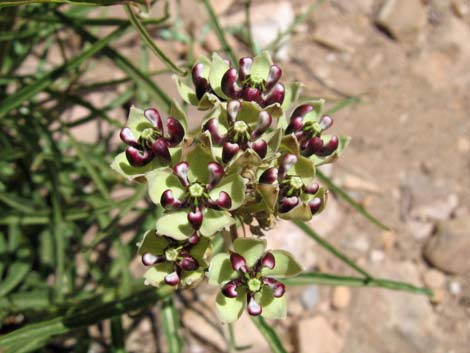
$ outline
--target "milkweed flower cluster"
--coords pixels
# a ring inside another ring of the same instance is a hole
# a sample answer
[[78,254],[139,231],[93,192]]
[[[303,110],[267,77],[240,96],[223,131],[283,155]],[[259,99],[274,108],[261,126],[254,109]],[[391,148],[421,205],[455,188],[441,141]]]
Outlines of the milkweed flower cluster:
[[[220,287],[216,305],[221,321],[232,322],[238,319],[245,308],[249,315],[262,315],[268,318],[283,318],[286,314],[285,286],[281,279],[299,274],[302,268],[288,251],[267,249],[264,231],[273,227],[277,218],[307,221],[325,209],[328,193],[315,179],[315,167],[336,160],[347,144],[349,138],[325,134],[334,121],[329,115],[322,114],[323,100],[298,102],[302,85],[298,83],[282,83],[282,69],[273,63],[269,55],[264,52],[257,56],[241,58],[235,68],[215,53],[212,58],[202,57],[193,66],[190,79],[176,78],[178,91],[185,102],[207,112],[199,130],[190,136],[185,112],[178,103],[173,102],[168,117],[164,118],[156,108],[145,109],[131,108],[127,124],[120,132],[120,137],[126,146],[125,151],[115,157],[112,168],[127,178],[147,182],[150,200],[164,210],[153,229],[147,231],[138,245],[142,262],[147,268],[144,276],[146,284],[157,286],[166,285],[183,288],[194,287],[207,278],[209,283]],[[237,237],[234,230],[242,226],[250,227],[250,236]],[[224,239],[223,251],[211,245],[219,238]]]

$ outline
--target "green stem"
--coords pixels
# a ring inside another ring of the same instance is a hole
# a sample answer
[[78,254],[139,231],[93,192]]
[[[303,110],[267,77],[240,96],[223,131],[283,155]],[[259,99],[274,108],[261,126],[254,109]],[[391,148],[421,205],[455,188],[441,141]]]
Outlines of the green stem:
[[167,66],[176,73],[180,75],[185,75],[186,71],[182,70],[175,64],[171,60],[156,44],[140,21],[134,13],[129,5],[125,5],[125,9],[130,21],[140,35],[142,39],[157,57]]
[[221,27],[216,15],[209,1],[210,0],[203,0],[203,3],[209,16],[212,25],[219,40],[219,41],[223,48],[224,52],[228,55],[230,60],[234,66],[237,62],[237,59],[231,47],[227,41],[223,30]]

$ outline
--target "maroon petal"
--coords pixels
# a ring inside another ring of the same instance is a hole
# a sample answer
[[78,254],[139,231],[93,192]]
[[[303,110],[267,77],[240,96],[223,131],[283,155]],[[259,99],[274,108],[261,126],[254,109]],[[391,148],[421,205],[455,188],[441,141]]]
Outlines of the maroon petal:
[[239,70],[238,70],[240,81],[242,81],[243,82],[250,74],[251,67],[253,62],[253,58],[251,57],[244,57],[239,60]]
[[215,203],[218,207],[226,209],[230,209],[232,206],[232,201],[230,196],[227,192],[223,191],[222,190],[219,194],[219,196]]
[[266,90],[270,90],[279,80],[282,74],[282,71],[279,66],[275,65],[270,66],[270,70],[265,84]]
[[165,257],[163,256],[154,255],[150,253],[144,253],[142,256],[142,263],[146,266],[151,266],[157,263],[159,263],[165,261]]
[[210,86],[208,81],[207,79],[203,77],[204,65],[201,63],[197,63],[199,64],[194,65],[192,71],[192,80],[195,87],[196,95],[199,100],[200,100],[205,93],[209,91]]
[[305,193],[312,194],[316,194],[319,189],[319,184],[315,182],[314,182],[309,186],[305,186],[304,184],[303,190]]
[[234,124],[237,118],[237,116],[241,108],[241,102],[238,100],[232,100],[227,103],[227,119],[229,124],[232,125]]
[[147,164],[154,158],[154,153],[150,150],[145,150],[143,151],[131,146],[129,146],[128,148],[127,146],[125,153],[126,153],[126,157],[130,164],[135,167],[141,167]]
[[183,127],[181,123],[177,120],[171,117],[170,116],[167,120],[168,137],[168,141],[171,147],[177,145],[183,140],[185,132]]
[[246,262],[245,258],[238,254],[234,252],[231,252],[230,257],[231,264],[233,269],[236,271],[240,271],[244,273],[246,273],[248,269],[247,268]]
[[157,157],[161,158],[164,162],[169,163],[171,160],[171,156],[168,147],[169,146],[167,141],[163,138],[158,138],[152,145],[151,147],[153,152]]
[[333,119],[331,116],[327,115],[323,115],[320,119],[319,122],[320,128],[321,126],[322,131],[326,130],[331,127],[333,123]]
[[224,168],[219,164],[215,162],[211,162],[208,164],[209,178],[209,182],[207,186],[209,190],[211,189],[219,183],[222,178],[224,174]]
[[267,112],[265,111],[261,111],[258,116],[258,118],[257,125],[255,129],[252,133],[252,138],[257,138],[263,134],[271,125],[272,123],[272,119],[271,115]]
[[181,269],[187,271],[192,271],[196,270],[199,266],[197,260],[190,256],[185,256],[178,264]]
[[199,230],[202,224],[203,220],[203,215],[202,211],[198,208],[197,207],[194,211],[190,211],[187,216],[188,222],[192,225],[193,229],[198,230]]
[[312,215],[316,214],[318,212],[322,205],[322,201],[320,198],[316,197],[315,198],[309,201],[308,204],[308,205],[310,208]]
[[144,115],[148,121],[149,120],[161,133],[163,130],[163,125],[162,120],[160,114],[157,110],[153,108],[149,108],[144,111]]
[[175,165],[173,168],[175,174],[180,180],[183,186],[188,186],[189,184],[188,176],[187,176],[189,169],[189,165],[187,162],[183,161]]
[[122,141],[126,143],[127,145],[138,148],[140,145],[136,139],[130,128],[126,127],[125,127],[121,130],[120,135],[120,137]]
[[222,159],[224,163],[228,163],[240,150],[240,146],[239,145],[235,143],[225,142],[223,146],[222,155]]
[[252,148],[259,156],[259,157],[263,159],[266,156],[267,152],[267,144],[265,140],[261,139],[259,139],[252,144]]
[[237,289],[238,285],[238,282],[234,281],[231,281],[227,283],[222,287],[221,291],[223,295],[229,298],[236,298],[238,295]]
[[285,197],[280,200],[279,205],[279,212],[282,213],[287,213],[299,204],[299,198],[296,196],[292,196],[294,197]]
[[261,94],[259,89],[252,87],[245,87],[246,88],[243,88],[242,94],[241,96],[243,100],[248,101],[252,101],[257,102],[260,98],[260,96]]
[[177,208],[181,207],[182,203],[177,199],[174,196],[172,190],[169,189],[163,192],[161,197],[160,202],[163,208]]
[[212,118],[207,121],[203,127],[203,131],[209,131],[210,134],[212,138],[213,143],[217,145],[219,145],[223,142],[224,136],[219,133],[219,124],[218,119],[214,118]]
[[178,284],[180,280],[178,273],[175,271],[165,276],[164,279],[165,283],[169,285],[174,286],[178,285]]
[[264,278],[263,281],[263,283],[267,285],[272,289],[274,297],[279,298],[283,296],[285,292],[285,285],[282,283],[272,278]]
[[291,121],[296,118],[299,117],[303,118],[305,115],[313,110],[313,106],[309,104],[305,104],[298,106],[293,112],[291,115]]
[[275,259],[272,253],[270,252],[266,252],[266,253],[261,260],[261,265],[262,267],[266,267],[270,269],[273,269],[275,266]]
[[313,137],[307,141],[303,147],[302,151],[302,155],[308,157],[319,152],[322,148],[323,146],[323,142],[321,138],[317,137]]
[[293,119],[292,119],[286,129],[286,134],[289,134],[293,132],[300,131],[303,127],[303,118],[301,117],[297,117]]
[[247,309],[248,313],[252,316],[257,316],[261,314],[262,312],[262,307],[257,303],[256,302],[253,295],[249,294],[248,295],[248,302]]
[[242,89],[237,82],[238,78],[238,74],[236,69],[232,68],[228,70],[227,71],[222,78],[221,85],[222,91],[229,97],[234,99],[238,99],[241,95],[242,91]]
[[290,170],[296,163],[297,163],[298,159],[296,155],[292,154],[288,154],[284,155],[281,161],[279,169],[279,178],[283,179],[289,169]]
[[285,94],[285,90],[284,85],[280,83],[276,83],[269,93],[265,95],[262,97],[263,103],[264,106],[268,106],[272,104],[277,103],[282,104]]
[[319,150],[315,153],[316,155],[321,156],[323,157],[328,156],[334,152],[338,147],[339,143],[337,136],[332,136],[331,138],[326,145],[325,145]]
[[278,169],[273,167],[266,170],[262,173],[259,179],[259,182],[265,184],[272,184],[277,181],[278,177]]
[[194,233],[189,237],[188,242],[189,244],[194,245],[198,243],[200,239],[200,238],[196,231],[195,233]]

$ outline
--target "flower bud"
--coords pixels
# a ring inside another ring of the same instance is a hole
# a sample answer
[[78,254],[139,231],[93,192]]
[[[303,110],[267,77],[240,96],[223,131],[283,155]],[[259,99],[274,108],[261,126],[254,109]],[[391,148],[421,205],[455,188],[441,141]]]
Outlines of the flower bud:
[[177,145],[183,140],[185,132],[183,127],[179,121],[171,117],[170,116],[167,120],[168,137],[168,141],[170,145],[171,146],[175,146]]
[[180,280],[178,273],[176,271],[169,274],[164,277],[164,280],[167,285],[175,286],[178,285],[178,284]]
[[266,253],[261,260],[261,266],[264,267],[271,269],[273,269],[275,266],[275,260],[274,255],[270,252],[266,252]]
[[173,170],[175,174],[180,180],[183,186],[188,186],[189,184],[188,176],[187,176],[189,169],[189,164],[184,161],[177,164],[173,167]]
[[222,159],[224,163],[228,163],[240,150],[240,146],[239,145],[235,143],[225,142],[223,146],[222,155]]
[[248,303],[247,307],[248,313],[252,316],[257,316],[261,314],[262,312],[262,307],[257,303],[256,302],[253,295],[249,294],[248,295]]
[[139,144],[135,137],[130,128],[126,127],[125,126],[122,130],[121,128],[120,136],[121,140],[128,145],[137,148],[141,146]]
[[280,200],[279,205],[279,212],[282,213],[287,213],[299,204],[299,198],[296,196],[292,196],[294,197],[285,197]]
[[151,254],[152,253],[144,253],[142,256],[142,263],[146,266],[151,266],[157,263],[162,262],[165,260],[164,257]]
[[242,271],[240,272],[246,273],[248,269],[247,270],[247,266],[245,258],[238,254],[234,252],[231,252],[230,256],[230,260],[233,270],[238,271]]
[[223,92],[229,97],[234,99],[238,99],[241,95],[242,91],[242,89],[237,82],[238,77],[237,70],[233,68],[232,68],[228,70],[227,70],[225,74],[223,75],[221,83],[221,87]]
[[259,182],[263,184],[272,184],[276,182],[278,178],[278,169],[273,167],[264,171],[261,175],[259,179]]
[[230,281],[223,286],[221,291],[223,295],[229,298],[235,298],[238,296],[237,287],[237,282],[235,281]]
[[291,121],[296,118],[299,117],[303,118],[306,114],[310,112],[314,109],[312,105],[308,104],[304,104],[299,106],[293,111],[293,112],[291,115]]
[[279,66],[275,65],[271,65],[268,76],[266,82],[265,86],[266,90],[270,90],[279,80],[282,74],[282,71]]
[[285,89],[283,84],[281,83],[276,83],[269,93],[265,95],[262,99],[263,106],[268,106],[272,104],[277,103],[282,104],[284,99],[285,93]]
[[322,201],[320,198],[316,197],[315,198],[309,201],[308,204],[309,207],[313,216],[315,214],[318,212],[322,205]]
[[215,162],[211,162],[208,164],[209,178],[209,182],[207,186],[208,189],[212,189],[214,187],[219,183],[222,178],[224,174],[224,168],[219,164]]
[[187,216],[188,222],[192,225],[193,229],[197,230],[201,227],[203,220],[203,215],[202,211],[198,208],[197,207],[194,211],[190,211]]
[[326,145],[325,145],[319,150],[315,153],[317,155],[323,157],[331,155],[337,148],[339,144],[339,140],[338,140],[337,136],[332,136],[331,138]]
[[267,144],[265,140],[261,139],[259,139],[252,144],[252,148],[259,156],[262,159],[266,156],[267,152]]
[[130,164],[135,167],[141,167],[147,164],[153,159],[154,155],[152,151],[150,150],[145,150],[143,151],[131,146],[129,146],[128,148],[127,146],[125,153],[126,153],[126,157]]
[[237,116],[241,108],[241,102],[238,100],[232,100],[227,103],[227,119],[229,123],[231,125],[235,123]]
[[161,158],[164,162],[169,163],[171,160],[171,156],[168,147],[169,145],[167,141],[163,138],[158,138],[152,145],[151,147],[153,152],[157,157]]
[[240,81],[242,81],[243,82],[250,74],[251,67],[253,62],[253,58],[251,57],[244,57],[239,60],[239,70],[238,70]]
[[257,102],[260,98],[260,96],[261,94],[259,89],[252,87],[245,87],[244,89],[243,87],[241,98],[246,101],[252,101]]
[[146,118],[146,119],[150,121],[154,127],[155,127],[161,132],[163,129],[163,125],[162,120],[160,114],[157,110],[153,108],[149,108],[144,110],[144,115]]
[[272,121],[272,117],[269,113],[265,111],[261,111],[258,116],[257,126],[251,134],[252,138],[257,138],[263,134],[271,125]]
[[197,233],[196,231],[195,233],[194,233],[189,237],[188,242],[189,244],[194,245],[198,243],[200,239],[200,238]]
[[264,278],[263,281],[263,283],[267,285],[272,289],[274,297],[279,298],[283,296],[285,292],[285,285],[282,283],[272,278]]
[[178,264],[181,269],[187,271],[192,271],[196,270],[199,266],[197,260],[190,256],[185,256]]
[[196,97],[200,100],[206,92],[208,92],[210,87],[209,83],[207,79],[203,77],[204,65],[205,64],[199,63],[195,65],[194,64],[192,71],[192,80],[195,87],[196,95]]
[[319,189],[319,184],[314,182],[309,186],[304,185],[303,188],[303,192],[310,194],[316,194]]

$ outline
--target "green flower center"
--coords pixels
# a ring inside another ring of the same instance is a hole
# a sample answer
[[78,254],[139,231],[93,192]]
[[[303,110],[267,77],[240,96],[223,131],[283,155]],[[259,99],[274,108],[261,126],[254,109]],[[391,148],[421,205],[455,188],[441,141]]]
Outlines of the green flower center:
[[154,138],[155,130],[154,128],[147,128],[143,130],[141,134],[142,139],[147,140],[151,139],[153,136]]
[[201,184],[197,183],[194,183],[189,186],[189,193],[192,198],[199,198],[203,196],[205,190],[203,186]]
[[302,189],[303,185],[303,182],[301,178],[297,176],[293,176],[292,178],[291,176],[290,183],[291,187],[298,190],[298,189]]
[[252,292],[256,292],[260,290],[262,285],[262,281],[256,278],[250,278],[247,283],[248,289]]
[[234,127],[233,127],[235,132],[242,134],[248,131],[248,126],[245,122],[241,121],[237,121],[234,123]]
[[179,254],[179,253],[178,249],[174,248],[169,248],[165,250],[165,256],[168,261],[176,261]]
[[303,128],[303,130],[307,132],[311,132],[313,136],[320,136],[322,129],[318,122],[314,122],[310,121],[308,122],[306,122]]
[[263,91],[265,87],[265,82],[264,78],[259,76],[255,74],[250,74],[244,83],[249,85],[249,86],[257,88]]

